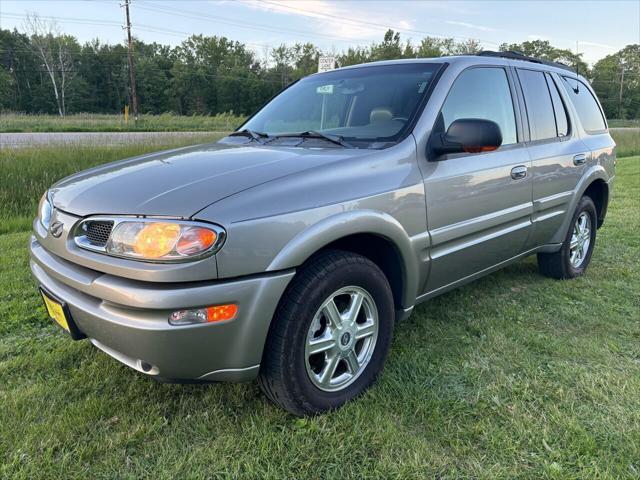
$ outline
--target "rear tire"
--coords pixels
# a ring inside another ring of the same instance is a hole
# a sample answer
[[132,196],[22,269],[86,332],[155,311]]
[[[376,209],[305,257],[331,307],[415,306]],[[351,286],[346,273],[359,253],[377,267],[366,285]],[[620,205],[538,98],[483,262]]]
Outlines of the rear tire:
[[393,297],[387,278],[377,265],[363,256],[339,250],[328,250],[317,255],[303,265],[281,299],[267,338],[258,380],[261,390],[271,401],[295,415],[313,415],[337,408],[362,393],[374,383],[382,369],[391,342],[394,320]]
[[595,244],[597,223],[597,217],[595,205],[590,197],[584,195],[579,201],[571,221],[569,230],[561,247],[556,253],[538,253],[537,258],[540,273],[551,278],[562,279],[574,278],[584,274],[589,264]]

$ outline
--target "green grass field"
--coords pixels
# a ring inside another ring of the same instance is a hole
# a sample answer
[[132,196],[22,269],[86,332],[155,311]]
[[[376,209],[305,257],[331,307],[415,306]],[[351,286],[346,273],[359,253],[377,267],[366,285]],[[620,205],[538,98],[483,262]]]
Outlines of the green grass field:
[[[202,115],[184,116],[167,113],[160,115],[140,115],[136,123],[131,117],[126,125],[123,114],[94,114],[86,113],[69,115],[63,118],[56,115],[5,113],[0,113],[0,133],[9,132],[103,132],[131,131],[230,131],[242,124],[246,117],[228,113],[213,115]],[[640,128],[640,120],[636,119],[622,120],[611,118],[608,122],[610,128]]]
[[[117,147],[102,145],[86,145],[22,148],[0,150],[0,222],[0,234],[28,229],[36,212],[39,200],[46,189],[56,181],[75,172],[101,164],[146,153],[189,145],[194,140],[189,138],[164,144],[151,142]],[[214,134],[212,138],[218,138]]]
[[30,221],[41,193],[56,179],[81,168],[158,148],[158,145],[112,148],[87,147],[9,150],[0,153],[0,255],[0,478],[300,478],[639,478],[640,469],[640,157],[619,159],[616,189],[604,227],[599,232],[592,263],[585,277],[571,281],[555,281],[537,275],[534,257],[419,306],[409,320],[398,325],[387,367],[378,384],[360,399],[335,412],[312,419],[295,419],[264,400],[255,384],[161,385],[119,364],[84,341],[72,342],[47,316],[29,272],[27,248]]
[[631,156],[640,154],[640,127],[635,129],[615,130],[610,131],[612,136],[617,145],[616,150],[619,157]]
[[609,119],[608,124],[610,128],[640,128],[640,119]]
[[126,124],[123,115],[95,114],[79,114],[69,115],[63,118],[56,115],[30,115],[24,114],[2,113],[0,117],[0,133],[7,132],[105,132],[138,131],[230,131],[235,129],[243,122],[245,117],[228,113],[213,115],[205,115],[183,116],[171,114],[153,115],[140,115],[136,123],[131,116]]

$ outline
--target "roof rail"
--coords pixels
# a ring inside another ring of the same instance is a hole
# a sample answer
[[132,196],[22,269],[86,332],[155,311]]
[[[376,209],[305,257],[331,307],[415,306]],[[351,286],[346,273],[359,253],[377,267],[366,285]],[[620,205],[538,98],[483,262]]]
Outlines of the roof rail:
[[498,52],[494,51],[482,51],[476,54],[478,56],[495,57],[518,60],[551,66],[574,72],[576,71],[574,68],[562,63],[545,60],[524,55],[522,52],[514,51],[502,51]]

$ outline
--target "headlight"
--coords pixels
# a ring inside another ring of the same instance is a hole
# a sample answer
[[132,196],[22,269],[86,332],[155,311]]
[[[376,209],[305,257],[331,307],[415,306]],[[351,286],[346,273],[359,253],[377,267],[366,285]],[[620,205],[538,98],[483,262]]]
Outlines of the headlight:
[[40,200],[38,210],[38,217],[43,227],[48,231],[50,224],[51,217],[52,211],[52,206],[48,197],[49,192],[48,191],[43,194]]
[[75,241],[78,246],[115,256],[151,261],[167,262],[188,260],[205,256],[216,252],[222,246],[226,232],[219,226],[201,223],[147,219],[141,220],[136,219],[95,217],[84,221],[76,228]]
[[156,260],[178,260],[187,257],[199,256],[210,250],[214,245],[218,237],[216,232],[208,228],[168,222],[123,222],[115,226],[106,245],[106,253],[143,259]]

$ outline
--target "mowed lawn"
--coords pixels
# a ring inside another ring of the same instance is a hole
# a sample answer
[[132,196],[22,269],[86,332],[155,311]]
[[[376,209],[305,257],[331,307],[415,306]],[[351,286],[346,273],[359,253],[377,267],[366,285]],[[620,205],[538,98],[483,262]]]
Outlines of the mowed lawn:
[[[535,258],[527,259],[469,285],[420,305],[410,319],[398,325],[386,368],[378,384],[358,400],[333,413],[309,419],[297,419],[266,402],[255,384],[163,385],[132,371],[85,342],[72,342],[46,315],[28,269],[26,218],[44,187],[48,175],[38,173],[36,162],[12,170],[12,180],[2,185],[4,199],[19,198],[11,209],[4,204],[0,221],[9,224],[14,210],[17,218],[0,238],[0,478],[315,478],[639,478],[640,470],[640,156],[620,159],[615,193],[605,225],[599,230],[593,260],[585,277],[571,281],[556,281],[537,275]],[[72,168],[54,155],[54,165]],[[91,163],[108,160],[112,153],[106,154]],[[24,178],[39,177],[36,185]]]
[[110,132],[143,131],[173,132],[180,131],[220,131],[224,132],[233,130],[243,123],[246,117],[233,114],[232,112],[212,115],[177,115],[169,113],[158,115],[151,115],[141,114],[136,122],[131,116],[126,123],[123,114],[95,114],[87,113],[71,114],[61,118],[57,115],[33,114],[24,114],[3,112],[0,118],[0,133],[11,132]]

